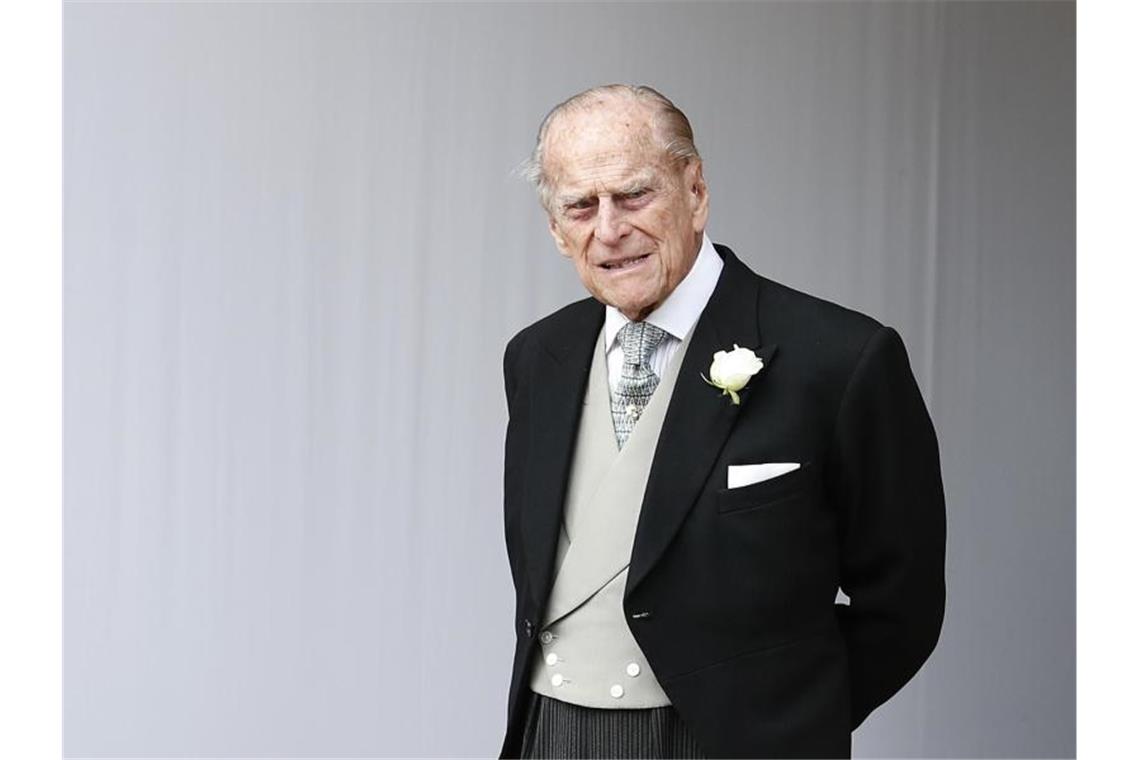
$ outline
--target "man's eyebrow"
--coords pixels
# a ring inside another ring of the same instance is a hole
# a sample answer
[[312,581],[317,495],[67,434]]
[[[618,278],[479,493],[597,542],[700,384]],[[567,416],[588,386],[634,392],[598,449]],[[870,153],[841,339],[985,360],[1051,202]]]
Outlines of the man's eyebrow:
[[633,189],[637,190],[657,184],[660,174],[654,169],[644,169],[629,178],[622,189],[624,190]]
[[628,194],[643,190],[653,185],[656,179],[656,175],[650,173],[646,173],[631,178],[618,188],[614,194],[621,195]]
[[575,205],[580,202],[585,201],[591,201],[596,198],[596,195],[592,193],[577,195],[562,195],[558,197],[558,204],[563,207]]
[[[641,191],[653,185],[657,175],[647,174],[630,178],[613,191],[612,195],[626,195]],[[593,201],[598,196],[594,192],[577,195],[566,194],[558,197],[559,206],[571,206],[583,201]]]

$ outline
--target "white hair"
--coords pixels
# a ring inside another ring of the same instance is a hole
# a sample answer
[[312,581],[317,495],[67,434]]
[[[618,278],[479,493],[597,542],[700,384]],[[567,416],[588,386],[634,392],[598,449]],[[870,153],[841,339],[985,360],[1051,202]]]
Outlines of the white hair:
[[554,189],[544,166],[545,142],[550,126],[559,116],[569,112],[591,108],[616,96],[630,98],[651,107],[651,128],[666,153],[676,160],[683,161],[700,158],[694,140],[691,125],[685,114],[660,92],[646,85],[609,84],[591,88],[574,95],[551,109],[542,120],[532,154],[517,168],[516,173],[534,185],[544,208],[551,212]]

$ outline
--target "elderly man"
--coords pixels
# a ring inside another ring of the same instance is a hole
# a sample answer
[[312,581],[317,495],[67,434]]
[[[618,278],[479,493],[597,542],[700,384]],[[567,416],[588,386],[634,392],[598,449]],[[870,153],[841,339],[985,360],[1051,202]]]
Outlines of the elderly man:
[[516,643],[503,757],[850,757],[850,732],[915,674],[938,640],[944,609],[945,514],[936,437],[898,332],[873,319],[759,276],[705,232],[710,199],[688,118],[652,88],[611,85],[582,92],[554,108],[543,122],[529,167],[559,251],[571,261],[591,297],[569,305],[521,331],[506,346],[504,369],[509,412],[504,478],[506,543],[517,597]]

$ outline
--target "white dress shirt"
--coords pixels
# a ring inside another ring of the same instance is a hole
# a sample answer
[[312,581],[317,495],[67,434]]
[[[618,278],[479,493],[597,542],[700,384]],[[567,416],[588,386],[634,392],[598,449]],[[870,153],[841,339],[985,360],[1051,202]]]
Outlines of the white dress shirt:
[[[723,261],[714,249],[708,231],[704,231],[698,255],[691,269],[670,295],[643,320],[664,330],[667,334],[650,357],[651,370],[660,378],[683,340],[696,324],[716,285],[723,267]],[[608,378],[611,394],[616,393],[625,357],[616,333],[630,320],[614,307],[607,304],[604,327]]]

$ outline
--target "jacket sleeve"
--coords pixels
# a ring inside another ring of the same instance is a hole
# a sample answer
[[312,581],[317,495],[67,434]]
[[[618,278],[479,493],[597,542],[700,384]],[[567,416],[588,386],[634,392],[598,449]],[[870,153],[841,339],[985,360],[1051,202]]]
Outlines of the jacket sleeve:
[[946,517],[938,448],[933,426],[910,366],[904,345],[896,330],[881,325],[864,346],[840,403],[828,465],[828,484],[839,510],[840,540],[840,584],[851,604],[835,606],[847,647],[852,693],[852,730],[914,675],[934,648],[940,634],[945,604],[945,563]]
[[520,333],[509,342],[504,352],[503,363],[504,383],[507,403],[508,421],[504,445],[504,473],[503,480],[505,540],[512,577],[516,588],[520,588],[523,560],[517,534],[517,522],[521,505],[522,476],[525,469],[526,448],[523,441],[522,420],[519,397],[519,357],[524,338]]

